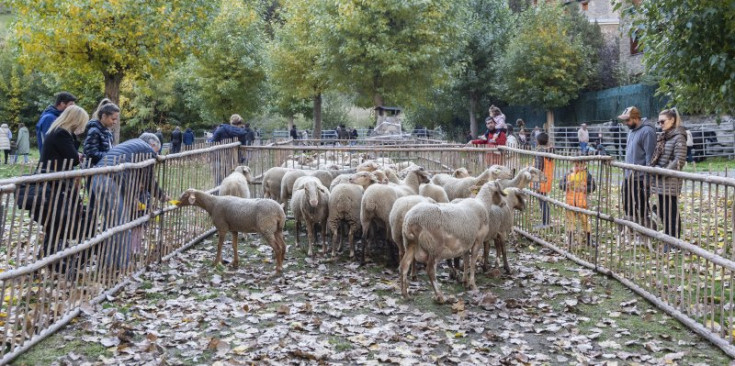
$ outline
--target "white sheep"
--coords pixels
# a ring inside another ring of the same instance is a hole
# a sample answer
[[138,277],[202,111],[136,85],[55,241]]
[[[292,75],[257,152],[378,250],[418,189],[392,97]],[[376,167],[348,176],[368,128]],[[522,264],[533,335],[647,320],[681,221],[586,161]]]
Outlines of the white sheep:
[[[330,186],[330,192],[338,185],[342,184],[349,183],[351,178],[357,174],[362,173],[360,172],[353,174],[342,174],[334,178]],[[385,173],[381,170],[376,170],[371,172],[377,180],[377,183],[384,184],[388,184],[388,179]],[[363,172],[367,173],[366,171]]]
[[280,196],[281,192],[281,183],[283,178],[286,173],[292,170],[292,169],[280,167],[274,167],[267,170],[263,175],[262,182],[264,197],[272,199],[279,203],[283,203]]
[[513,177],[511,169],[507,167],[499,165],[493,165],[477,177],[457,178],[450,177],[445,182],[443,187],[450,201],[459,198],[468,198],[471,194],[471,186],[480,186],[491,180],[502,179],[509,179]]
[[305,221],[307,230],[308,240],[308,255],[313,256],[313,246],[315,239],[314,227],[318,224],[321,229],[323,246],[323,253],[326,253],[326,229],[328,214],[329,190],[315,177],[306,176],[298,179],[299,188],[295,189],[291,203],[291,207],[296,224],[296,244],[299,245],[299,234],[301,222]]
[[534,167],[527,167],[518,171],[517,175],[512,179],[498,179],[499,184],[504,188],[508,188],[512,187],[519,188],[523,189],[528,187],[531,182],[540,183],[546,182],[547,180],[546,176],[544,175],[542,171]]
[[295,182],[301,177],[308,176],[312,176],[318,178],[325,187],[330,187],[337,170],[293,170],[284,174],[280,186],[280,200],[285,208],[286,203],[291,197],[293,192],[296,188],[294,186]]
[[222,180],[219,191],[219,195],[222,196],[228,195],[243,198],[250,198],[250,191],[248,183],[251,181],[250,167],[246,166],[239,166],[228,176]]
[[390,212],[389,221],[390,230],[393,242],[398,246],[399,252],[399,258],[403,258],[404,251],[403,240],[403,233],[402,229],[405,215],[410,209],[420,203],[437,203],[433,198],[423,196],[411,195],[398,198],[394,203]]
[[208,212],[218,233],[218,241],[217,252],[214,265],[218,265],[221,261],[222,247],[227,233],[231,232],[234,258],[231,264],[235,268],[239,265],[238,244],[238,233],[259,233],[273,250],[273,255],[276,262],[276,274],[281,274],[286,250],[286,246],[283,235],[283,230],[286,218],[284,211],[278,203],[269,199],[247,199],[229,196],[216,196],[193,189],[189,189],[180,196],[177,206],[183,206],[196,205]]
[[405,252],[400,264],[400,283],[403,296],[408,298],[408,271],[413,261],[425,263],[427,272],[438,302],[443,303],[444,297],[436,280],[436,266],[439,261],[459,257],[464,257],[465,269],[462,281],[472,290],[477,290],[475,279],[475,265],[479,250],[488,233],[489,221],[487,211],[481,203],[474,199],[463,199],[455,202],[437,204],[421,203],[415,206],[406,213],[403,225],[403,232]]
[[386,228],[386,239],[391,240],[392,236],[390,232],[389,219],[390,214],[393,204],[398,198],[409,195],[417,195],[420,184],[429,182],[428,173],[421,167],[411,170],[405,180],[400,184],[389,183],[388,185],[378,184],[372,185],[366,189],[362,199],[361,206],[360,220],[363,231],[363,250],[362,263],[364,263],[368,246],[368,242],[367,237],[373,223]]
[[431,198],[435,201],[439,203],[445,203],[449,202],[448,196],[442,187],[438,185],[429,182],[425,184],[420,185],[419,191],[419,195],[422,196]]
[[338,239],[340,223],[345,222],[349,225],[348,237],[350,248],[350,258],[354,257],[355,250],[354,241],[354,234],[360,227],[360,210],[362,197],[365,189],[369,186],[379,182],[373,172],[358,172],[353,175],[347,183],[337,185],[331,190],[329,198],[329,207],[328,228],[333,233],[332,248],[332,256],[335,256],[337,251],[341,249],[341,240],[338,248],[336,244]]
[[471,176],[466,168],[462,167],[462,168],[455,169],[451,175],[449,174],[442,173],[434,175],[431,180],[432,183],[441,186],[443,186],[449,178],[465,178]]

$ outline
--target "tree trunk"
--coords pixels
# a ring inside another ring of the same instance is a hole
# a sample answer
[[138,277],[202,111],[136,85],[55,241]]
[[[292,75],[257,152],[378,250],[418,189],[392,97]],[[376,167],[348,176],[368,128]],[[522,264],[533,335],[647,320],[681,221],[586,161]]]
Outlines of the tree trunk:
[[[120,94],[120,86],[124,75],[121,71],[113,74],[108,73],[104,73],[105,89],[105,96],[109,99],[115,104],[119,106]],[[119,123],[113,130],[114,144],[118,144],[120,140],[120,127]]]
[[292,114],[289,116],[288,123],[289,130],[293,128],[294,124],[294,120],[295,118],[293,114]]
[[469,106],[470,128],[470,132],[473,138],[477,138],[478,130],[477,124],[475,111],[476,111],[477,100],[477,96],[475,92],[470,92],[469,97]]
[[[383,98],[381,94],[377,93],[376,92],[373,96],[373,98],[374,108],[381,107],[383,106]],[[379,111],[376,109],[374,109],[375,113],[376,119],[376,127],[380,124],[381,120],[380,121]]]
[[547,120],[545,128],[547,133],[549,137],[549,146],[554,146],[555,139],[554,128],[554,115],[553,110],[549,109],[548,111],[547,109]]
[[320,93],[313,97],[313,111],[314,117],[313,134],[312,138],[317,139],[321,139],[322,109],[322,94]]

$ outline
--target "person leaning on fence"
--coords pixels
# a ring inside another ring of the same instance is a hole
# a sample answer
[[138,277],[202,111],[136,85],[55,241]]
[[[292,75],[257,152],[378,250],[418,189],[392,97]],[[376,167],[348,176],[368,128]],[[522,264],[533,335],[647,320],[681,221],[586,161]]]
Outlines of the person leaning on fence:
[[8,164],[8,158],[10,154],[11,149],[12,133],[9,128],[7,124],[3,123],[0,127],[0,148],[3,152],[4,158],[4,164]]
[[[553,186],[555,162],[553,158],[539,156],[535,156],[535,168],[540,169],[546,178],[546,182],[535,183],[538,193],[545,196],[550,192]],[[539,203],[542,219],[542,223],[535,228],[543,229],[550,225],[550,211],[548,202],[542,199],[539,199]],[[553,153],[554,151],[553,147],[548,146],[548,135],[542,132],[537,137],[538,145],[535,151],[545,153]]]
[[[681,125],[681,119],[676,109],[668,109],[660,112],[658,122],[663,131],[658,137],[653,155],[649,165],[655,167],[680,171],[685,164],[686,154],[686,131]],[[679,178],[657,175],[652,180],[651,186],[652,192],[658,196],[657,214],[663,224],[666,235],[679,238],[681,233],[681,221],[678,210],[678,197],[681,191],[682,182]],[[667,245],[664,251],[669,251]]]
[[[565,201],[568,205],[579,208],[588,209],[587,195],[596,190],[595,182],[588,170],[586,161],[575,161],[573,171],[569,173],[560,181],[559,188],[565,192]],[[584,232],[587,246],[591,246],[591,229],[587,215],[570,210],[566,210],[565,216],[567,240],[567,244],[571,247],[574,242],[574,236],[577,231],[577,227],[580,226]]]
[[[241,127],[243,123],[243,120],[241,116],[237,114],[233,114],[230,118],[230,124],[222,124],[217,127],[213,134],[212,141],[215,143],[220,143],[232,139],[238,139],[242,145],[246,145],[251,132]],[[212,169],[213,167],[213,175],[215,182],[215,186],[218,186],[225,177],[230,173],[231,167],[227,166],[223,159],[222,152],[213,152]],[[240,155],[241,152],[238,149],[238,163],[244,159]]]
[[179,126],[176,126],[173,131],[171,135],[171,141],[170,139],[171,147],[171,153],[176,153],[180,152],[181,148],[182,140],[182,133]]
[[[139,205],[147,205],[149,196],[154,196],[160,201],[164,202],[169,200],[168,196],[161,190],[155,179],[155,166],[149,166],[141,169],[130,169],[115,173],[100,174],[93,177],[91,185],[91,196],[90,207],[94,208],[95,216],[102,216],[102,231],[132,222],[140,212]],[[139,138],[126,141],[112,148],[95,167],[112,166],[125,163],[133,163],[156,157],[161,148],[161,143],[155,135],[150,133],[142,133]],[[142,230],[130,230],[114,236],[102,246],[104,259],[107,265],[123,268],[130,262],[132,255],[140,251]]]
[[589,130],[588,132],[586,123],[582,123],[580,128],[578,129],[577,134],[577,135],[579,142],[580,151],[582,155],[588,155],[588,145],[590,141]]
[[119,123],[120,109],[113,103],[109,99],[105,98],[100,103],[92,118],[86,125],[86,136],[83,146],[83,150],[85,157],[88,161],[89,166],[95,166],[113,146],[113,135],[111,129]]
[[68,106],[75,105],[76,97],[67,92],[61,92],[55,95],[55,105],[50,105],[43,111],[39,120],[36,125],[36,132],[37,144],[40,152],[43,146],[47,132],[53,123]]
[[[484,145],[491,147],[504,146],[506,143],[506,133],[502,130],[496,128],[496,124],[493,118],[488,117],[486,120],[487,131],[477,139],[471,141],[467,144],[478,145]],[[489,152],[485,154],[485,163],[487,166],[495,164],[503,164],[501,153]]]
[[[43,207],[33,207],[31,211],[31,217],[44,227],[44,239],[39,258],[45,257],[65,248],[67,240],[85,237],[94,227],[92,217],[84,208],[79,191],[79,179],[66,180],[62,179],[49,181],[37,187],[35,194],[37,198],[35,202]],[[87,112],[75,105],[66,108],[48,129],[40,155],[37,173],[46,173],[72,170],[80,164],[79,143],[76,136],[83,133],[85,125],[89,118]],[[55,264],[52,268],[57,271],[63,272],[67,269],[62,261]],[[29,202],[35,197],[26,197],[24,202]],[[42,204],[41,196],[46,198]]]
[[30,152],[30,137],[28,128],[23,124],[21,124],[18,133],[17,138],[16,153],[16,157],[14,162],[19,162],[19,157],[22,156],[24,157],[24,164],[28,164],[29,160],[28,160]]
[[[647,166],[651,160],[656,146],[657,135],[655,127],[651,124],[642,122],[640,111],[635,107],[629,107],[617,118],[624,121],[630,129],[627,140],[625,159],[625,163],[637,165]],[[650,177],[645,173],[626,168],[623,186],[623,206],[627,219],[649,228],[654,228],[649,213]]]

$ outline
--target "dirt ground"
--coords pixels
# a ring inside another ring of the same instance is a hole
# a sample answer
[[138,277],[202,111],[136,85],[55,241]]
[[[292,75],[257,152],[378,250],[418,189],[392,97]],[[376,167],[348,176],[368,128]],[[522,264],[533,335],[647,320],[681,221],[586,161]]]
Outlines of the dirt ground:
[[[496,270],[478,274],[479,293],[470,293],[449,278],[446,269],[439,269],[441,286],[449,300],[445,305],[436,304],[424,271],[410,286],[411,300],[403,300],[397,288],[397,273],[384,265],[381,258],[362,267],[344,255],[333,261],[324,257],[306,258],[304,249],[293,247],[293,234],[286,237],[289,247],[283,277],[269,278],[274,269],[269,246],[240,245],[241,263],[237,270],[226,266],[212,267],[216,237],[204,242],[134,280],[115,297],[93,309],[85,309],[84,314],[56,334],[35,346],[14,362],[20,365],[55,364],[65,365],[110,364],[141,365],[336,364],[531,364],[536,365],[599,364],[611,365],[638,364],[727,365],[731,360],[715,347],[616,282],[566,260],[552,252],[521,240],[509,249],[513,272],[509,277]],[[253,245],[261,242],[255,235],[246,240]],[[224,259],[232,258],[231,248],[226,248]]]

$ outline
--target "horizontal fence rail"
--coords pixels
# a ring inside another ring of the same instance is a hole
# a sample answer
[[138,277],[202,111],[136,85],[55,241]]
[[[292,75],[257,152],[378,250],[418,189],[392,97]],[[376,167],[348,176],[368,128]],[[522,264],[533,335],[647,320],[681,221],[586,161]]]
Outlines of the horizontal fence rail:
[[0,309],[0,364],[6,363],[74,318],[85,304],[99,302],[122,287],[135,274],[144,271],[149,264],[156,263],[212,234],[211,221],[205,212],[189,208],[179,208],[166,201],[177,198],[185,189],[217,190],[219,172],[231,172],[240,159],[239,143],[193,146],[180,153],[150,158],[139,156],[131,157],[130,163],[101,167],[35,174],[0,180],[0,290],[3,294]]

